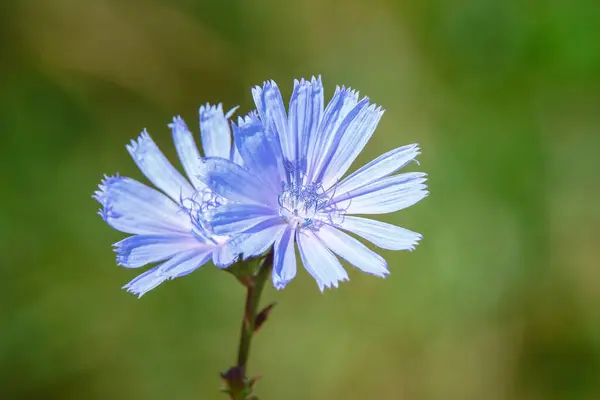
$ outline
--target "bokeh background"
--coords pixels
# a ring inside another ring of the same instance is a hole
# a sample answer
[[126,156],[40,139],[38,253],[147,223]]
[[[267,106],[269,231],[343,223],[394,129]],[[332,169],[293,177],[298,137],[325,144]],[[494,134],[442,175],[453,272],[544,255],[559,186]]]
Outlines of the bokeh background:
[[211,266],[163,285],[139,300],[119,288],[139,272],[117,267],[110,245],[125,236],[106,226],[96,214],[98,205],[91,197],[103,173],[119,173],[144,180],[123,146],[145,126],[173,162],[177,163],[167,123],[180,113],[197,132],[197,107],[204,102],[223,102],[226,109],[239,104],[243,113],[252,108],[250,86],[274,78],[289,97],[293,78],[322,74],[328,100],[337,83],[354,87],[388,109],[376,133],[354,168],[397,146],[418,141],[422,145],[421,165],[408,167],[430,173],[431,196],[418,205],[383,219],[425,234],[415,253],[383,252],[393,273],[386,281],[351,271],[351,281],[321,295],[312,279],[303,271],[284,291],[266,290],[266,300],[280,303],[254,343],[250,370],[263,376],[257,388],[262,399],[523,399],[600,399],[600,379],[600,5],[600,1],[368,0],[248,1],[244,0],[1,0],[0,9],[0,262],[3,278],[0,293],[0,399],[221,399],[219,373],[234,362],[243,300],[243,289],[228,275]]

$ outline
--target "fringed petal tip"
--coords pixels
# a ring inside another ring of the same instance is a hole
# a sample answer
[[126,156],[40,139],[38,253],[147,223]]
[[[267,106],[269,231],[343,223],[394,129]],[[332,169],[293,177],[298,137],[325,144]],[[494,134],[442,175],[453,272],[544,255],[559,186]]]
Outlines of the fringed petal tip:
[[219,103],[215,105],[211,105],[210,103],[206,103],[206,105],[199,106],[199,110],[200,120],[202,122],[212,117],[216,114],[223,114],[223,110],[222,103]]
[[316,76],[314,75],[309,79],[302,78],[298,79],[294,79],[293,84],[294,82],[294,87],[300,85],[317,85],[322,86],[322,81],[321,76],[320,74]]
[[100,215],[105,222],[111,216],[111,208],[109,202],[109,196],[108,192],[111,186],[120,181],[124,179],[118,173],[112,176],[105,174],[101,182],[98,186],[98,190],[96,190],[92,196],[92,198],[99,202],[102,206],[98,211],[98,215]]
[[211,105],[208,103],[205,105],[200,107],[199,110],[200,124],[205,123],[215,118],[217,118],[225,122],[232,117],[235,112],[239,109],[239,106],[237,105],[233,107],[226,113],[224,113],[222,103],[218,103],[217,105]]
[[402,150],[409,153],[410,157],[409,161],[406,164],[413,162],[418,166],[420,166],[420,162],[416,159],[418,156],[422,154],[421,151],[420,145],[417,143],[407,145],[403,146],[398,150]]
[[277,280],[273,279],[273,285],[276,290],[280,290],[284,289],[291,280],[284,280],[286,281],[281,280]]
[[409,244],[408,244],[404,250],[411,252],[415,251],[417,246],[418,246],[423,238],[423,235],[422,235],[418,233],[414,233],[413,241]]
[[262,125],[262,123],[259,118],[258,112],[255,109],[244,116],[239,116],[237,121],[237,125],[234,123],[231,124],[236,128],[245,128],[252,125],[258,124]]
[[262,88],[260,85],[256,85],[252,88],[252,92],[253,94],[263,92],[261,91],[266,91],[270,89],[277,89],[278,91],[278,86],[274,80],[265,80],[267,81],[263,81],[263,83]]
[[[295,79],[293,80],[294,86],[311,84],[314,86],[322,86],[322,78],[320,74],[318,75],[314,75],[309,79],[305,78]],[[255,85],[251,90],[253,95],[256,95],[264,91],[271,89],[278,89],[277,83],[273,80],[267,80],[263,81],[262,85]],[[355,93],[358,94],[358,92]]]
[[[273,285],[276,290],[282,290],[294,279],[295,275],[288,279],[284,279],[275,273],[273,273],[272,279]],[[317,283],[321,292],[324,292],[325,289],[328,289],[333,287],[337,288],[340,282],[348,281],[349,279],[346,275],[345,277],[341,276],[338,281],[328,282],[324,282],[317,280]]]
[[206,105],[200,106],[199,111],[200,118],[200,122],[203,122],[211,118],[217,114],[223,115],[224,118],[227,119],[231,118],[235,112],[239,109],[239,105],[234,106],[224,114],[222,102],[215,105],[211,105],[210,103],[206,103]]
[[136,236],[130,236],[130,237],[115,243],[114,242],[112,246],[113,250],[116,254],[116,261],[118,266],[126,268],[136,268],[145,264],[145,263],[138,265],[133,265],[128,262],[129,254],[131,251],[131,247],[126,245]]
[[[413,173],[405,173],[407,174],[411,174],[411,180],[406,182],[409,185],[414,186],[414,190],[415,189],[421,190],[427,188],[427,186],[423,184],[426,182],[428,178],[428,174],[427,173],[419,172],[415,172]],[[399,176],[397,175],[391,175],[394,176]]]
[[114,176],[109,176],[106,173],[98,186],[98,190],[95,191],[92,197],[104,206],[106,206],[108,201],[109,194],[108,193],[111,188],[117,183],[127,180],[128,178],[120,176],[117,172]]
[[116,252],[117,252],[116,260],[117,262],[117,266],[121,267],[128,268],[125,257],[118,253],[119,250],[115,249],[112,250]]
[[127,292],[137,296],[138,300],[139,299],[153,289],[162,283],[162,280],[161,282],[155,285],[154,287],[150,288],[145,288],[144,286],[140,285],[132,285],[128,284],[122,287]]
[[[371,103],[367,108],[365,112],[369,114],[371,118],[377,121],[381,118],[385,111],[382,107],[374,103]],[[362,101],[368,101],[370,100],[366,97],[361,100]]]
[[155,267],[141,274],[125,285],[121,288],[128,292],[138,296],[138,299],[151,290],[155,288],[163,282],[169,278],[158,273],[158,267]]
[[126,149],[132,154],[140,152],[144,150],[150,143],[154,144],[146,128],[144,128],[140,134],[136,139],[132,139],[128,145],[126,145]]
[[181,116],[178,115],[173,117],[173,122],[169,123],[167,127],[173,130],[179,129],[183,129],[184,130],[189,131],[189,129],[184,121]]
[[[349,97],[354,103],[358,103],[359,102],[360,92],[357,90],[352,89],[351,87],[347,87],[343,85],[341,86],[337,85],[335,89],[334,96],[338,96]],[[365,100],[369,102],[369,98],[365,96],[361,101]]]
[[346,282],[350,280],[348,276],[344,276],[346,277],[340,277],[336,280],[327,282],[317,281],[317,284],[321,293],[325,293],[325,289],[337,288],[339,287],[339,283],[344,282]]

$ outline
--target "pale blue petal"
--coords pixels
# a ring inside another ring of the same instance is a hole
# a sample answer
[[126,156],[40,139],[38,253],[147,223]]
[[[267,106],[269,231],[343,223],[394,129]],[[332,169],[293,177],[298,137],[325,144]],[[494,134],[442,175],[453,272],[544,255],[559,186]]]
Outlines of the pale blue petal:
[[233,145],[231,151],[229,158],[231,161],[241,166],[245,165],[244,164],[243,160],[237,148],[237,146]]
[[397,148],[386,153],[375,159],[348,176],[342,182],[330,189],[331,192],[340,193],[348,192],[369,184],[379,179],[389,175],[401,169],[420,154],[417,143]]
[[181,210],[179,206],[162,193],[130,178],[117,176],[113,177],[106,177],[99,186],[99,190],[95,192],[94,198],[101,203],[104,208],[100,210],[100,214],[107,223],[114,228],[123,232],[134,234],[174,234],[181,233],[186,234],[192,231],[192,226],[189,216]]
[[202,160],[203,164],[199,177],[213,192],[231,201],[246,202],[257,204],[271,205],[273,207],[277,207],[277,193],[265,185],[246,169],[228,160],[221,158],[206,158]]
[[295,228],[291,225],[288,225],[283,234],[275,240],[274,251],[274,257],[272,275],[273,283],[276,289],[281,290],[296,276],[296,257],[294,239]]
[[138,298],[140,298],[146,293],[151,290],[155,288],[163,282],[169,278],[162,275],[158,272],[158,266],[157,266],[139,275],[123,287],[128,292],[138,295]]
[[239,106],[234,106],[233,108],[228,111],[225,115],[225,119],[227,120],[230,119],[239,108]]
[[275,210],[271,208],[262,205],[237,203],[230,203],[209,211],[206,216],[214,233],[221,235],[229,235],[243,232],[263,221],[274,218],[279,218]]
[[319,166],[326,155],[327,150],[343,120],[356,105],[358,101],[358,93],[350,88],[337,87],[333,97],[326,107],[322,117],[317,131],[312,134],[308,139],[307,160],[307,180],[313,182],[319,171]]
[[227,267],[236,262],[239,257],[239,253],[234,251],[235,249],[231,246],[225,245],[221,245],[217,250],[213,252],[213,261],[214,265],[218,267],[223,268]]
[[[383,114],[383,110],[375,105],[371,105],[361,109],[343,130],[344,123],[339,129],[331,149],[330,157],[328,162],[322,165],[321,177],[317,180],[322,182],[323,187],[327,189],[337,182],[348,170],[358,155],[362,151],[374,132]],[[354,113],[352,111],[347,118],[349,118]]]
[[426,190],[427,186],[422,183],[426,181],[426,174],[417,172],[397,175],[383,178],[366,186],[344,193],[337,193],[329,206],[335,207],[338,212],[341,211],[347,214],[380,214],[398,211],[416,203],[428,195]]
[[297,176],[306,173],[307,155],[311,137],[317,135],[317,130],[323,114],[323,88],[320,75],[318,78],[313,77],[311,81],[307,81],[303,79],[299,81],[295,80],[294,87],[289,106],[288,131],[291,137],[295,139],[296,152],[293,167]]
[[158,270],[157,273],[170,279],[186,275],[192,272],[206,263],[211,258],[213,249],[192,249],[176,255],[169,260],[158,266]]
[[140,275],[123,287],[129,292],[136,294],[140,297],[156,287],[166,280],[186,275],[205,264],[210,258],[212,254],[212,250],[200,249],[193,249],[178,254],[162,264],[151,269]]
[[205,156],[210,157],[216,157],[229,158],[231,150],[231,135],[228,122],[223,112],[222,105],[220,104],[213,106],[206,104],[206,106],[201,106],[199,110],[200,124],[200,128],[202,140],[202,145]]
[[341,228],[351,232],[365,239],[382,248],[390,250],[408,250],[412,251],[422,238],[421,234],[414,232],[398,226],[375,220],[352,216],[344,216],[341,220],[339,225]]
[[[313,164],[310,172],[313,182],[323,183],[324,176],[328,169],[330,163],[336,153],[341,139],[350,127],[354,126],[354,122],[369,106],[369,99],[366,97],[355,103],[353,107],[346,111],[343,118],[335,120],[335,128],[326,130],[319,133],[322,137],[318,152],[318,158],[317,163]],[[327,110],[326,108],[323,123],[327,115]]]
[[317,236],[328,248],[351,264],[364,272],[381,277],[385,277],[389,273],[386,261],[379,255],[369,249],[363,244],[354,238],[328,225],[323,225],[316,233]]
[[262,222],[239,234],[234,235],[229,241],[229,245],[235,249],[235,253],[239,254],[243,254],[244,261],[249,258],[259,256],[268,250],[275,240],[282,235],[285,230],[286,226],[280,218],[272,218]]
[[327,288],[334,287],[338,287],[338,282],[348,280],[348,275],[337,258],[315,235],[310,229],[304,229],[302,230],[297,230],[296,241],[297,239],[300,254],[304,267],[316,281],[321,291]]
[[289,135],[287,128],[288,123],[285,108],[280,91],[277,85],[274,81],[269,81],[264,83],[263,87],[256,86],[252,90],[253,97],[260,117],[267,130],[271,130],[279,138],[282,153],[286,160],[293,160],[295,153],[295,139]]
[[117,254],[117,261],[119,265],[129,268],[137,268],[147,264],[162,261],[182,252],[193,248],[206,247],[207,245],[200,242],[190,234],[187,235],[137,235],[129,237],[113,245]]
[[281,188],[282,184],[282,180],[285,176],[285,171],[279,145],[278,138],[271,130],[266,130],[256,113],[250,113],[244,118],[239,118],[238,125],[233,124],[234,137],[236,146],[244,162],[244,167],[255,175],[255,179],[259,179],[268,186],[275,192]]
[[138,167],[151,182],[175,201],[179,201],[183,198],[191,198],[194,192],[193,188],[190,184],[173,166],[167,159],[145,130],[136,141],[132,140],[130,144],[126,146],[128,150]]
[[188,178],[195,188],[196,190],[200,191],[206,187],[197,177],[201,167],[201,157],[192,134],[183,120],[178,116],[173,118],[173,122],[169,126],[172,130],[173,139],[179,158]]

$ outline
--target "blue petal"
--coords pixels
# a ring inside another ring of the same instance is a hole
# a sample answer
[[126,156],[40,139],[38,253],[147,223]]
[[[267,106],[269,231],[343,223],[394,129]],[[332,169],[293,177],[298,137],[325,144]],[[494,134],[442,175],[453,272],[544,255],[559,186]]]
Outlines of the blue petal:
[[186,275],[192,272],[206,263],[211,258],[213,249],[192,249],[174,256],[169,260],[158,266],[158,270],[157,273],[170,279]]
[[263,221],[274,218],[279,218],[273,209],[262,205],[237,203],[230,203],[209,211],[206,216],[213,231],[219,235],[229,235],[243,232]]
[[158,272],[158,266],[157,266],[139,275],[123,287],[128,292],[138,295],[138,298],[140,298],[146,293],[151,290],[155,288],[163,282],[169,278],[162,275]]
[[99,186],[99,190],[95,192],[94,198],[102,204],[103,208],[99,213],[107,223],[114,228],[123,232],[135,234],[166,234],[181,233],[186,234],[192,231],[192,226],[189,216],[181,210],[179,206],[163,194],[158,191],[130,178],[117,176],[113,177],[106,177]]
[[211,258],[211,251],[199,249],[192,249],[176,255],[164,263],[149,270],[140,275],[123,287],[129,292],[136,294],[140,297],[149,291],[155,288],[163,282],[167,280],[186,275],[205,264]]
[[408,250],[412,251],[422,238],[421,234],[390,224],[375,220],[352,216],[344,216],[340,223],[340,227],[357,235],[369,241],[382,248],[390,250]]
[[277,193],[265,185],[246,169],[228,160],[220,158],[206,158],[202,160],[203,164],[199,177],[213,192],[229,200],[249,203],[270,205],[276,208],[277,204]]
[[194,190],[190,184],[171,164],[153,141],[145,130],[144,130],[137,140],[132,142],[126,147],[139,168],[150,181],[174,200],[178,201],[182,198],[189,198],[193,195]]
[[233,108],[228,111],[225,115],[225,119],[228,120],[232,117],[235,112],[239,109],[239,106],[234,106]]
[[241,166],[245,165],[244,164],[243,160],[237,148],[237,146],[233,145],[231,151],[229,158],[231,161]]
[[291,97],[289,106],[288,131],[291,137],[295,138],[296,147],[295,162],[294,166],[295,170],[304,174],[306,173],[307,156],[309,144],[311,137],[316,136],[318,127],[322,117],[323,111],[323,88],[320,75],[318,78],[313,77],[311,81],[307,81],[303,79],[294,82],[295,86]]
[[338,282],[348,280],[348,276],[337,258],[315,235],[310,229],[304,229],[302,230],[297,230],[296,241],[297,239],[300,254],[304,267],[316,281],[321,291],[327,288],[334,287],[338,287]]
[[117,260],[119,265],[129,268],[137,268],[147,264],[162,261],[171,257],[174,255],[193,248],[196,248],[207,245],[200,243],[193,235],[137,235],[129,237],[113,245],[117,254]]
[[342,211],[348,214],[379,214],[393,212],[406,208],[416,203],[428,195],[424,183],[426,174],[417,172],[397,175],[383,178],[366,186],[344,193],[337,193],[331,202],[331,206],[335,207],[338,211]]
[[296,276],[296,259],[294,239],[295,228],[290,225],[288,225],[283,235],[277,238],[274,247],[274,257],[272,275],[273,283],[276,289],[282,289]]
[[197,177],[201,167],[200,155],[192,134],[183,120],[178,116],[173,118],[173,122],[169,126],[172,130],[173,138],[178,155],[182,165],[190,181],[197,190],[201,190],[206,187]]
[[[359,110],[357,114],[349,121],[348,125],[342,124],[336,135],[335,139],[330,149],[330,158],[322,166],[321,176],[318,179],[326,190],[339,180],[347,171],[358,155],[362,151],[374,132],[377,125],[383,114],[383,110],[375,105],[371,105],[360,109],[361,102],[355,109]],[[354,110],[348,115],[347,119],[353,116]]]
[[244,161],[244,165],[247,169],[255,174],[255,179],[261,180],[275,192],[281,188],[282,181],[285,177],[285,170],[277,136],[272,131],[265,129],[255,112],[250,114],[244,118],[240,118],[237,126],[233,124],[234,137],[236,146]]
[[202,138],[202,144],[205,156],[210,157],[216,157],[229,158],[231,150],[231,135],[228,122],[223,112],[222,105],[212,106],[208,104],[205,106],[201,106],[199,110],[201,136]]
[[364,272],[381,277],[385,277],[389,273],[386,261],[380,256],[366,247],[366,246],[354,238],[328,225],[323,225],[316,233],[317,236],[328,248],[351,264]]
[[213,261],[214,265],[218,267],[223,268],[227,267],[236,262],[238,258],[240,253],[234,251],[235,249],[234,247],[226,245],[221,245],[213,254]]
[[233,248],[237,254],[243,254],[243,260],[253,257],[258,256],[266,252],[273,243],[276,240],[282,235],[285,230],[286,226],[279,218],[273,218],[264,221],[239,234],[232,236],[229,241],[229,245]]
[[[358,102],[346,115],[334,131],[326,137],[323,143],[323,148],[319,158],[319,162],[314,167],[312,174],[312,178],[314,182],[319,182],[324,185],[325,174],[333,168],[329,166],[338,153],[341,140],[345,136],[348,131],[355,131],[354,127],[359,127],[369,109],[369,99],[365,97]],[[350,156],[351,154],[346,154],[342,153],[342,156]],[[344,147],[343,151],[351,151]],[[360,130],[357,135],[360,135]],[[356,137],[355,134],[351,136]]]
[[293,160],[295,153],[295,139],[288,133],[287,126],[288,125],[285,107],[282,98],[281,94],[277,85],[274,81],[269,81],[264,83],[263,88],[256,86],[252,90],[254,100],[261,119],[267,130],[269,130],[277,136],[281,144],[282,153],[286,160]]
[[307,156],[307,167],[308,181],[315,182],[315,178],[318,174],[320,170],[319,166],[327,155],[328,150],[334,139],[337,131],[348,114],[358,103],[358,93],[349,88],[341,88],[337,87],[333,97],[327,106],[319,125],[318,131],[309,137]]
[[413,144],[401,147],[390,151],[382,155],[359,169],[347,177],[338,185],[330,190],[338,193],[345,193],[367,185],[379,179],[389,175],[404,167],[406,165],[420,154],[419,149],[417,144]]

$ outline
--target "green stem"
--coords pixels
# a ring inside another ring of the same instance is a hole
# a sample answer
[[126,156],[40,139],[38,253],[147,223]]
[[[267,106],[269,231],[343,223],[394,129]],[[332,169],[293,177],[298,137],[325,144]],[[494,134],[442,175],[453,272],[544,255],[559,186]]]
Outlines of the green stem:
[[244,312],[244,317],[242,322],[240,342],[238,352],[238,356],[237,367],[241,369],[245,373],[247,363],[252,339],[255,329],[255,323],[258,312],[260,298],[267,279],[272,268],[273,258],[272,252],[269,252],[267,256],[262,261],[257,274],[253,278],[247,287],[247,291]]
[[249,357],[252,339],[256,331],[264,321],[272,305],[263,310],[264,315],[257,324],[257,317],[259,314],[259,308],[260,298],[266,282],[273,266],[273,254],[271,250],[264,258],[259,261],[258,269],[255,274],[250,276],[241,274],[237,275],[239,281],[243,283],[247,290],[239,346],[238,351],[237,364],[221,375],[227,384],[226,392],[228,392],[232,400],[241,400],[258,399],[252,393],[252,388],[256,379],[249,379],[246,374],[247,363]]

